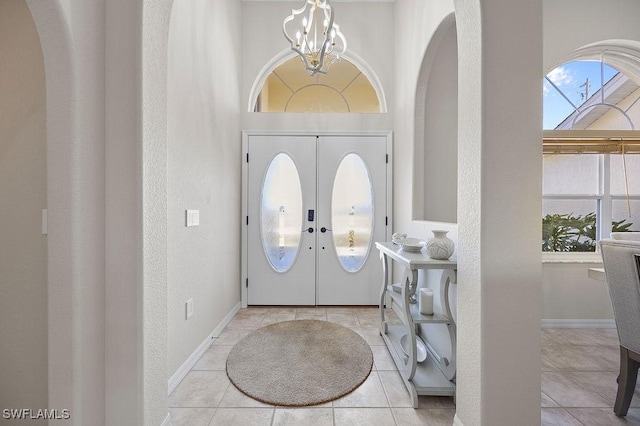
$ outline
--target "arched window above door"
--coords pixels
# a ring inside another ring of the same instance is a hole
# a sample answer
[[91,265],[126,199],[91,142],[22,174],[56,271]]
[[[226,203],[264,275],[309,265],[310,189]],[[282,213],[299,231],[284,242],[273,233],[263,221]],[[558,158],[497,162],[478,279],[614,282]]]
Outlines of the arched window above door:
[[312,77],[304,68],[299,58],[287,52],[273,59],[263,70],[254,84],[250,98],[249,112],[284,112],[295,113],[300,112],[323,113],[377,113],[386,112],[386,103],[381,84],[373,72],[360,60],[351,55],[346,55],[337,63],[333,64],[326,75],[318,74]]

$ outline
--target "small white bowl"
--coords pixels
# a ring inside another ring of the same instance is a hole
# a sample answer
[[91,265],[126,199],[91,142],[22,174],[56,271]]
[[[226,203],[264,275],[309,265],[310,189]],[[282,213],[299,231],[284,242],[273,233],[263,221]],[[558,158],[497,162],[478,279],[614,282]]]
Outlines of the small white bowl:
[[425,243],[424,240],[412,237],[407,237],[401,241],[400,246],[402,250],[410,252],[420,252],[424,246]]

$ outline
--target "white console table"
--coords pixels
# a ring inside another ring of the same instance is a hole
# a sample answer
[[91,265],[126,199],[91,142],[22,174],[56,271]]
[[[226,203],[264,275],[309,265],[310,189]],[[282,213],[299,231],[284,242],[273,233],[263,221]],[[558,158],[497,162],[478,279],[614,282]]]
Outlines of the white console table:
[[[429,258],[425,252],[416,253],[403,251],[392,242],[376,242],[376,246],[380,253],[383,271],[383,277],[380,298],[381,334],[410,394],[414,408],[418,408],[418,395],[430,395],[455,396],[456,352],[456,326],[450,309],[449,286],[456,283],[457,262],[453,260],[436,260]],[[418,305],[410,299],[417,289],[418,273],[420,269],[442,270],[439,294],[433,294],[439,298],[442,312],[431,315],[419,314]],[[416,335],[418,324],[445,324],[449,333],[452,352],[451,360],[439,355],[429,343],[427,336],[421,335],[427,346],[427,359],[419,363],[417,361]],[[407,278],[401,286],[401,293],[395,292],[389,282],[389,258],[405,269]],[[384,307],[387,294],[399,308],[402,325],[390,325],[385,317]],[[401,346],[400,340],[407,333],[411,343],[406,355]]]

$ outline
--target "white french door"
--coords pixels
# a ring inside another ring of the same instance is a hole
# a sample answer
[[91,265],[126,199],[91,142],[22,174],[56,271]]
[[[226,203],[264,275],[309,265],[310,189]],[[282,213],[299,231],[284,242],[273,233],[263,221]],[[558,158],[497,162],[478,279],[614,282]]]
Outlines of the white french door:
[[246,224],[245,235],[244,283],[243,298],[248,305],[372,305],[378,302],[381,271],[380,263],[373,250],[375,241],[387,240],[388,218],[387,208],[390,171],[387,156],[388,136],[360,136],[250,135],[246,138],[245,199]]

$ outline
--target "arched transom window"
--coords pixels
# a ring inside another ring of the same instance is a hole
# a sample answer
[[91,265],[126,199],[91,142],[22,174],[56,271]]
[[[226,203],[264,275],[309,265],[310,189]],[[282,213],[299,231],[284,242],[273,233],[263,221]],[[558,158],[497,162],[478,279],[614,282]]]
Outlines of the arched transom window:
[[603,57],[599,60],[579,60],[566,63],[556,68],[545,76],[543,90],[544,116],[543,129],[548,130],[633,130],[638,127],[633,123],[640,123],[639,84],[631,78],[611,65]]
[[254,112],[302,112],[325,113],[377,113],[381,112],[380,103],[376,91],[367,77],[353,63],[343,58],[340,62],[333,64],[326,75],[318,74],[312,77],[305,70],[297,56],[286,61],[273,70],[264,83],[255,103]]

